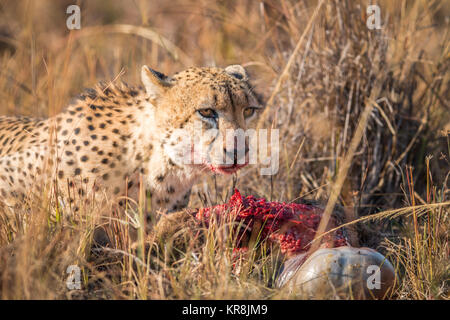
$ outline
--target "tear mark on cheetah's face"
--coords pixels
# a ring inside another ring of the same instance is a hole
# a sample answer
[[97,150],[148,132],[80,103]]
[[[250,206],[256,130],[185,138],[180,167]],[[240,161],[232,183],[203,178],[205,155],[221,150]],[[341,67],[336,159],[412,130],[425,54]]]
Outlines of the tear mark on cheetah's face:
[[181,166],[189,166],[195,170],[206,171],[210,170],[216,173],[230,174],[245,166],[248,162],[249,140],[242,135],[239,140],[235,134],[242,133],[249,128],[258,113],[262,108],[262,103],[250,84],[247,73],[241,65],[233,65],[224,69],[218,68],[191,68],[176,74],[170,78],[145,66],[142,69],[142,80],[155,108],[155,117],[160,135],[161,146],[172,162]]

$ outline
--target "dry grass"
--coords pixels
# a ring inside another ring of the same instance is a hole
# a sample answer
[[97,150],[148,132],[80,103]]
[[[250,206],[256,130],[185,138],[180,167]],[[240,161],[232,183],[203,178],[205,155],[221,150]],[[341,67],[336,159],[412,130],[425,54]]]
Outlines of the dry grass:
[[[258,125],[280,129],[280,170],[275,176],[260,176],[257,167],[249,167],[232,178],[214,177],[196,186],[191,207],[224,202],[235,184],[244,194],[253,194],[280,201],[294,201],[300,197],[314,198],[334,207],[334,200],[344,206],[351,221],[355,218],[360,244],[381,250],[394,263],[400,276],[398,286],[391,299],[448,299],[450,274],[449,219],[450,118],[449,87],[449,5],[443,1],[380,1],[382,30],[369,30],[366,26],[366,1],[250,1],[204,2],[184,0],[146,2],[137,0],[126,4],[120,1],[81,1],[82,27],[80,31],[69,32],[65,25],[67,1],[9,1],[0,3],[0,91],[2,114],[45,117],[61,111],[72,97],[99,80],[121,79],[137,85],[141,65],[146,64],[166,73],[172,73],[191,65],[224,65],[240,63],[247,67],[269,104]],[[63,220],[51,189],[37,199],[30,197],[21,210],[11,213],[2,208],[0,226],[0,298],[7,299],[102,298],[125,299],[245,299],[298,298],[270,287],[281,257],[274,251],[254,250],[242,261],[239,275],[233,273],[233,236],[224,223],[215,223],[209,228],[191,229],[188,221],[141,236],[138,248],[131,248],[126,226],[104,208],[85,207],[76,219]],[[82,268],[83,290],[67,291],[67,266],[75,264]],[[114,243],[114,250],[99,249],[93,241],[94,228],[102,224]],[[359,134],[357,128],[361,118],[365,120]],[[363,118],[365,107],[370,108],[367,119]]]

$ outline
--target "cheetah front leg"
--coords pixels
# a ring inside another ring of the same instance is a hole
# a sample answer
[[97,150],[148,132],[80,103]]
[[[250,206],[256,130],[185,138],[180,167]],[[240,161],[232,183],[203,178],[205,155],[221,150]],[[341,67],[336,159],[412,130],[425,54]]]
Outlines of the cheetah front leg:
[[184,195],[183,197],[178,200],[173,204],[172,208],[169,209],[168,212],[172,212],[180,210],[187,208],[187,207],[189,203],[191,193],[191,189],[189,189]]

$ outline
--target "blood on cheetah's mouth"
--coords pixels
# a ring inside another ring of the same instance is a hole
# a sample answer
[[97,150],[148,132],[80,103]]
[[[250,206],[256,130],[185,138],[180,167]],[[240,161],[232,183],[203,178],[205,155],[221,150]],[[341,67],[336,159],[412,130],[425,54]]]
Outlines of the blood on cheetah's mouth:
[[249,163],[244,163],[246,164],[235,164],[227,166],[215,166],[209,165],[210,170],[214,172],[215,173],[227,174],[231,174],[237,171],[243,167],[244,167]]

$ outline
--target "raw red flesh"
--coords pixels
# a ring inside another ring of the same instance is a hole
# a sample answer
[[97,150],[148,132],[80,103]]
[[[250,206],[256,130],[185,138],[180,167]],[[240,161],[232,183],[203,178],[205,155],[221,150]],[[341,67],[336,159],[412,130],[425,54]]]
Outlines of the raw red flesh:
[[[321,208],[306,204],[271,202],[263,198],[256,198],[252,196],[243,197],[236,188],[235,192],[228,202],[224,204],[200,209],[194,213],[197,219],[207,224],[213,214],[219,219],[233,219],[241,224],[245,230],[240,232],[249,232],[253,227],[257,220],[262,227],[261,238],[279,243],[282,253],[289,255],[307,252],[314,237],[320,222],[323,212]],[[337,247],[349,245],[347,238],[344,233],[345,232],[342,228],[334,232],[325,236],[322,243],[326,247]],[[336,226],[336,221],[332,217],[329,224],[332,227]],[[237,247],[245,250],[245,246],[238,240]]]

